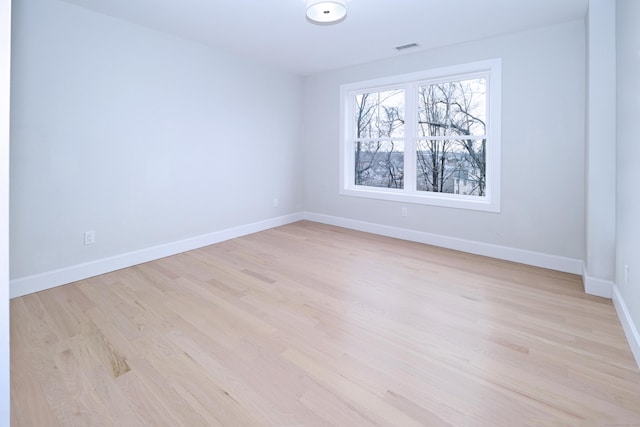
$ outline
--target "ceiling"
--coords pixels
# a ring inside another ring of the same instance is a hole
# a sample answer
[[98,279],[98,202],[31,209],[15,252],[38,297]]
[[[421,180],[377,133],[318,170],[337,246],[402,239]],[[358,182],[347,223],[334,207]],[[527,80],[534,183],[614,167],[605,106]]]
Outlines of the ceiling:
[[[305,0],[63,0],[95,11],[226,50],[293,73],[305,75],[415,52],[442,46],[581,19],[586,15],[588,0],[348,0],[348,14],[346,20],[338,24],[327,26],[313,25],[305,19]],[[394,46],[417,43],[420,47],[398,52]]]

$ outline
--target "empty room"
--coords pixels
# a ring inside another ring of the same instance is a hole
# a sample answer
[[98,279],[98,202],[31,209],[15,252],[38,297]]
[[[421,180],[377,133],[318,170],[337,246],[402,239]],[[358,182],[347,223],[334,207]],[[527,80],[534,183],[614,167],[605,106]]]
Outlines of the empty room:
[[640,426],[640,199],[636,126],[640,111],[640,2],[635,0],[280,0],[0,0],[0,386],[0,426]]

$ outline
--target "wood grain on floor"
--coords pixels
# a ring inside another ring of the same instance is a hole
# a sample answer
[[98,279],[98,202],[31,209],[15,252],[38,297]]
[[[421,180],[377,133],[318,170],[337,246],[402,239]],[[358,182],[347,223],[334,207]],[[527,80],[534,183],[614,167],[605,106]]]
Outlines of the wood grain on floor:
[[640,375],[610,300],[584,295],[581,279],[577,276],[309,222],[299,222],[11,300],[11,375],[12,425],[17,426],[583,426],[640,425]]

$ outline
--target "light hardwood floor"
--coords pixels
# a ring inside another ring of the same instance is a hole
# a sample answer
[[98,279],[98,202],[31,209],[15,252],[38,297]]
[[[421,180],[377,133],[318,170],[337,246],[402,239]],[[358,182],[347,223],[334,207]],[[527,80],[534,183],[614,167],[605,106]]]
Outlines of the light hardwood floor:
[[301,222],[11,300],[11,365],[12,425],[17,426],[306,426],[640,426],[640,375],[610,301],[584,294],[580,278],[576,276],[308,222]]

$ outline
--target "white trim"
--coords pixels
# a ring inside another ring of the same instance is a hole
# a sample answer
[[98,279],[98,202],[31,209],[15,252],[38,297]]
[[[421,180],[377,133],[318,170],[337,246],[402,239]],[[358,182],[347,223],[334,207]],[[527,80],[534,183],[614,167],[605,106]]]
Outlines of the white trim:
[[207,234],[118,255],[68,267],[22,278],[11,280],[10,285],[10,297],[13,298],[40,291],[102,274],[169,256],[272,228],[303,220],[303,214],[295,213],[227,229]]
[[451,77],[459,78],[472,78],[485,75],[497,65],[501,66],[501,58],[496,58],[467,63],[465,63],[403,74],[388,76],[344,84],[342,87],[347,91],[353,91],[382,88],[383,90],[400,88],[407,82],[413,82],[422,83],[430,81],[442,82],[449,81]]
[[508,247],[419,231],[338,217],[325,215],[305,211],[304,218],[308,220],[355,230],[427,244],[484,256],[565,272],[580,275],[583,268],[582,260]]
[[14,298],[124,268],[191,250],[302,220],[308,220],[342,227],[456,250],[574,274],[583,273],[583,262],[580,260],[452,237],[366,222],[308,212],[300,212],[236,227],[136,251],[118,255],[39,274],[11,280],[10,285],[10,297]]
[[582,276],[583,280],[585,293],[592,295],[610,299],[612,298],[612,295],[614,283],[611,281],[590,276],[587,271],[585,266],[583,266]]
[[613,304],[617,313],[633,355],[639,368],[640,368],[640,334],[633,321],[628,310],[625,302],[616,284],[613,287],[612,295]]
[[416,191],[412,193],[398,189],[378,189],[371,187],[363,187],[356,189],[341,189],[340,194],[346,196],[368,198],[393,201],[405,203],[424,204],[429,205],[480,211],[489,212],[500,212],[492,208],[492,203],[483,197],[459,195],[455,194],[423,192],[420,194]]
[[9,269],[9,210],[10,146],[10,100],[11,42],[11,0],[0,0],[0,425],[10,425],[10,344]]

